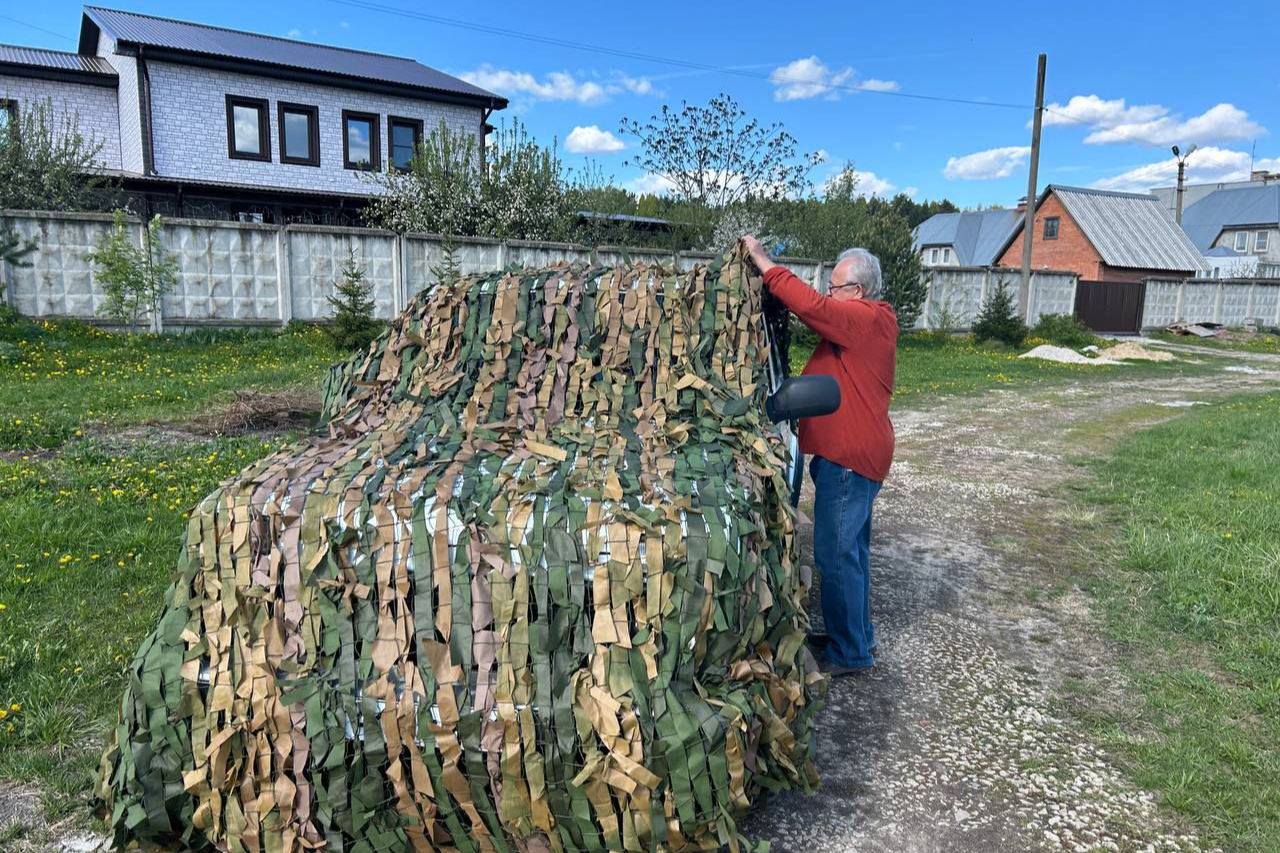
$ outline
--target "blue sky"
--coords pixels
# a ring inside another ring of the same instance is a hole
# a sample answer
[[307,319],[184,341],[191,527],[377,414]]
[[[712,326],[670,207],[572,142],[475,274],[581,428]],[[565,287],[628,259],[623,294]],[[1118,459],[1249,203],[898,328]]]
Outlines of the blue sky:
[[[860,173],[864,192],[909,192],[919,199],[947,197],[962,205],[1013,204],[1025,191],[1036,53],[1048,53],[1046,116],[1039,181],[1130,190],[1173,183],[1170,143],[1201,145],[1188,164],[1193,183],[1247,177],[1255,142],[1257,167],[1280,171],[1280,57],[1274,45],[1275,14],[1256,2],[1203,4],[1096,2],[1013,4],[939,3],[539,3],[413,4],[407,0],[324,0],[198,4],[136,0],[111,7],[405,56],[477,82],[512,99],[510,108],[541,141],[557,138],[568,163],[592,160],[620,183],[643,190],[661,182],[623,164],[634,141],[618,134],[621,117],[646,118],[663,103],[702,102],[720,92],[729,93],[762,122],[781,122],[808,151],[824,151],[828,159],[813,175],[820,180],[849,160]],[[49,0],[38,4],[9,5],[0,15],[0,42],[75,50],[80,4]],[[397,8],[616,50],[745,70],[757,78],[693,70],[671,64],[547,44],[390,13]],[[982,102],[974,105],[902,97],[923,95]],[[1017,109],[985,105],[994,102],[1023,106]]]

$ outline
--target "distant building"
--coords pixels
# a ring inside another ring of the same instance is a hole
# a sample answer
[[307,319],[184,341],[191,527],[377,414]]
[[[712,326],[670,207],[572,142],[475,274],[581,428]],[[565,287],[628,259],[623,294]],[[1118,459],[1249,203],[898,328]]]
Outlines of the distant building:
[[[1253,171],[1248,181],[1239,181],[1184,185],[1183,212],[1210,194],[1222,190],[1247,189],[1266,184],[1280,184],[1280,172]],[[1162,209],[1170,220],[1175,220],[1176,208],[1176,186],[1153,188],[1150,192],[1160,200]]]
[[997,209],[984,211],[936,214],[915,228],[913,244],[923,266],[928,268],[950,266],[970,267],[991,265],[1021,219],[1020,211],[1012,209]]
[[1184,204],[1182,227],[1195,246],[1219,272],[1217,277],[1252,275],[1267,277],[1280,277],[1280,182],[1256,181],[1207,193],[1189,207]]
[[[1164,216],[1154,195],[1114,192],[1049,184],[1036,201],[1032,231],[1033,268],[1076,272],[1082,279],[1092,281],[1139,282],[1148,277],[1191,277],[1207,271],[1207,264],[1185,233]],[[1020,267],[1025,233],[1021,220],[998,254],[998,266]]]
[[67,115],[78,115],[81,134],[101,142],[100,168],[116,178],[145,212],[265,221],[344,221],[376,191],[363,172],[406,166],[421,138],[443,123],[450,131],[471,134],[482,147],[489,114],[506,106],[506,99],[409,59],[89,6],[83,12],[77,53],[0,45],[0,126],[17,127],[22,112],[35,102],[51,102],[57,122]]

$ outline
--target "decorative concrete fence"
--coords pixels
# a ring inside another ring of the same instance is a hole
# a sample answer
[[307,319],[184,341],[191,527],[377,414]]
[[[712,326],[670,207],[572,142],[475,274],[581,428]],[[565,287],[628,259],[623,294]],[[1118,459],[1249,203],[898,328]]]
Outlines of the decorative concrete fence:
[[1280,325],[1280,279],[1206,279],[1172,280],[1151,278],[1146,280],[1142,327],[1146,329],[1159,329],[1174,323],[1214,322],[1229,326],[1241,326],[1251,320],[1260,320],[1265,324]]
[[[1019,291],[1021,276],[1019,269],[994,267],[945,267],[928,269],[924,274],[929,277],[928,297],[916,325],[918,329],[934,329],[948,327],[953,330],[966,330],[971,327],[988,295],[1003,283],[1012,295],[1014,305],[1020,308]],[[1073,314],[1078,276],[1073,272],[1036,270],[1032,273],[1029,294],[1030,310],[1027,323],[1034,325],[1043,314]]]
[[[436,281],[431,270],[443,260],[444,245],[439,235],[396,233],[373,229],[312,225],[279,226],[237,222],[167,219],[162,244],[178,261],[178,283],[163,300],[161,317],[152,319],[152,327],[283,325],[291,320],[316,321],[331,315],[327,300],[352,249],[373,288],[377,316],[388,319],[397,315],[413,294]],[[29,317],[94,319],[105,297],[85,256],[113,225],[108,214],[11,211],[0,213],[0,224],[11,223],[20,236],[36,238],[38,249],[26,259],[32,266],[0,268],[0,278],[7,286],[3,298]],[[464,273],[498,270],[511,265],[541,267],[560,261],[589,262],[593,250],[581,245],[459,237],[454,241],[455,258]],[[709,253],[602,247],[594,251],[601,264],[619,264],[625,255],[638,260],[663,260],[684,271],[715,256]],[[833,264],[785,257],[781,261],[816,288],[826,290]],[[140,222],[129,220],[131,237],[142,240]]]

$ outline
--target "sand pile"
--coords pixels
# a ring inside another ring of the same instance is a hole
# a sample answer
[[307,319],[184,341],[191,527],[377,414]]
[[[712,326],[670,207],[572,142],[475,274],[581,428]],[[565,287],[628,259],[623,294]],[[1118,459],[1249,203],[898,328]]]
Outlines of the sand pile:
[[1173,354],[1166,351],[1145,349],[1141,344],[1130,342],[1124,342],[1103,351],[1106,358],[1111,359],[1138,360],[1165,362],[1175,360]]

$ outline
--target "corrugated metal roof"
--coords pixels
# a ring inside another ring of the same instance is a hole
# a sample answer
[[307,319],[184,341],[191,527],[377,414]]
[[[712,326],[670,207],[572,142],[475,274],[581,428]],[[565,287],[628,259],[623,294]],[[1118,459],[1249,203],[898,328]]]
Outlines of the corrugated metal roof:
[[916,230],[914,245],[917,251],[923,247],[933,245],[951,246],[956,255],[957,263],[962,266],[987,266],[994,263],[1005,244],[1021,222],[1022,214],[1014,209],[999,209],[985,211],[937,214],[919,225]]
[[86,6],[85,13],[90,20],[118,41],[129,42],[153,47],[287,67],[426,89],[506,103],[501,97],[457,78],[409,59],[264,35],[98,7]]
[[1255,187],[1217,190],[1186,208],[1183,213],[1182,228],[1201,252],[1207,252],[1225,228],[1240,226],[1280,224],[1280,184],[1259,184]]
[[1205,266],[1199,251],[1183,231],[1163,215],[1159,200],[1153,195],[1126,193],[1050,185],[1044,193],[1053,192],[1107,265],[1117,267],[1178,271],[1199,271]]
[[0,44],[0,62],[4,63],[95,74],[115,77],[116,73],[105,58],[30,47]]

